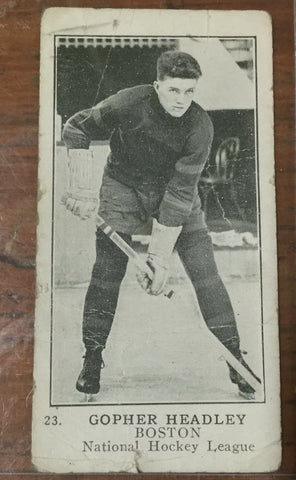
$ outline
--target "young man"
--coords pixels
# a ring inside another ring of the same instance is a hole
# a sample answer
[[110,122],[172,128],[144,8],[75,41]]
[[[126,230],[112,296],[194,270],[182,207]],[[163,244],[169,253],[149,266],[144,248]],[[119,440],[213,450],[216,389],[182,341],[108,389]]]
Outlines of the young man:
[[[210,152],[213,136],[213,126],[207,114],[193,99],[201,72],[199,64],[193,57],[183,52],[171,51],[162,54],[157,63],[157,80],[153,85],[143,85],[122,90],[90,109],[77,113],[66,122],[63,137],[68,150],[72,179],[65,203],[68,209],[82,218],[87,218],[96,208],[96,181],[91,174],[94,159],[88,149],[91,139],[110,139],[111,152],[108,157],[101,187],[99,213],[110,226],[119,233],[125,241],[130,242],[132,234],[152,216],[153,228],[147,260],[153,272],[152,282],[141,271],[138,276],[139,283],[150,295],[158,295],[163,292],[166,280],[169,258],[175,246],[194,287],[201,311],[208,327],[241,363],[246,366],[241,354],[238,330],[230,300],[216,268],[211,240],[208,234],[198,192],[199,179]],[[114,317],[121,283],[126,272],[127,258],[104,233],[98,229],[96,243],[96,259],[85,301],[83,321],[83,339],[86,350],[83,368],[77,381],[76,388],[81,392],[94,394],[99,392],[102,356]],[[254,398],[254,389],[229,365],[231,381],[237,384],[240,392],[248,398]]]

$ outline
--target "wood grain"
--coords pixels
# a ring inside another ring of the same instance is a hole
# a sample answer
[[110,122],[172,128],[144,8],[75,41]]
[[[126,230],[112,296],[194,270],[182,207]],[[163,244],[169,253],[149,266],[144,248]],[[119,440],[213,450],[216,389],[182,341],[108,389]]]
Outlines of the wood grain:
[[[38,0],[2,0],[0,4],[0,79],[0,102],[1,106],[0,121],[0,164],[1,168],[0,199],[0,315],[1,341],[0,358],[1,363],[0,386],[0,472],[13,472],[11,479],[34,479],[30,458],[30,434],[33,380],[32,375],[34,327],[34,299],[35,277],[37,181],[38,148],[38,93],[40,19],[45,8],[54,6],[89,7],[220,9],[253,9],[269,11],[273,21],[274,57],[275,135],[278,238],[280,336],[282,392],[283,460],[280,470],[276,473],[265,475],[239,475],[240,480],[254,479],[263,480],[290,478],[296,471],[296,420],[295,307],[295,215],[296,211],[295,192],[294,79],[293,0],[138,0],[86,0],[82,1]],[[186,479],[200,479],[217,480],[218,475],[187,475]],[[163,475],[138,475],[142,478],[161,479]],[[55,475],[38,475],[39,480],[54,479]],[[118,479],[126,479],[126,475],[116,475]],[[82,477],[90,480],[96,477],[88,475]],[[169,475],[175,480],[183,475]],[[3,473],[3,478],[8,478],[7,473]],[[81,478],[71,475],[66,478]],[[224,475],[229,479],[234,476]]]

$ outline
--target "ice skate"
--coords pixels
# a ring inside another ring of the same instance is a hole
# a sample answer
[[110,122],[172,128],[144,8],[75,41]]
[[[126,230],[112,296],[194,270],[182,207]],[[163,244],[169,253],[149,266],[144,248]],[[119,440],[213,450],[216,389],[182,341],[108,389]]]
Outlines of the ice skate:
[[92,403],[96,401],[97,397],[97,395],[95,394],[91,394],[85,393],[84,396],[84,402],[87,403]]
[[[248,400],[255,400],[256,396],[256,393],[253,387],[237,372],[236,371],[232,366],[228,364],[229,369],[229,373],[231,382],[237,385],[238,389],[239,395]],[[243,366],[256,378],[259,383],[261,383],[260,379],[257,377],[242,357],[238,359]]]
[[85,393],[85,399],[87,402],[91,401],[92,396],[100,392],[100,381],[101,369],[104,364],[102,357],[102,348],[98,348],[96,349],[87,349],[84,358],[84,362],[83,367],[76,383],[76,389],[80,392]]
[[255,390],[239,375],[237,376],[241,377],[236,381],[232,383],[236,383],[238,387],[238,391],[239,395],[248,400],[255,400],[256,394],[255,395]]

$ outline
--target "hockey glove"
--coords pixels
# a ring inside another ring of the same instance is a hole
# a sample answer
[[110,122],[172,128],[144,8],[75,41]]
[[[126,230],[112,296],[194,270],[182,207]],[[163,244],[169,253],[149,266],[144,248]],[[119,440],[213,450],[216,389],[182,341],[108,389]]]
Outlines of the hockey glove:
[[69,173],[68,178],[68,188],[66,194],[62,197],[61,201],[66,207],[70,211],[82,219],[87,219],[96,211],[98,200],[98,184],[96,170],[96,163],[93,157],[92,151],[84,149],[71,149],[68,153],[68,169]]
[[182,229],[182,226],[176,227],[169,227],[158,223],[154,218],[151,238],[148,251],[147,263],[153,273],[150,279],[147,273],[139,271],[137,278],[139,283],[144,290],[153,295],[160,295],[163,291],[167,280],[169,259],[172,253],[178,237]]

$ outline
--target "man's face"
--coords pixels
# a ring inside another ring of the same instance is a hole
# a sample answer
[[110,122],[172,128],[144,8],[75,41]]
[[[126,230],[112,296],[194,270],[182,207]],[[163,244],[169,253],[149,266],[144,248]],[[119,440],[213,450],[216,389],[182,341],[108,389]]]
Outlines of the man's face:
[[187,111],[191,104],[196,89],[197,83],[197,79],[174,78],[166,76],[163,80],[158,80],[154,82],[154,86],[155,90],[158,95],[159,101],[162,106],[171,116],[176,117],[181,117]]

